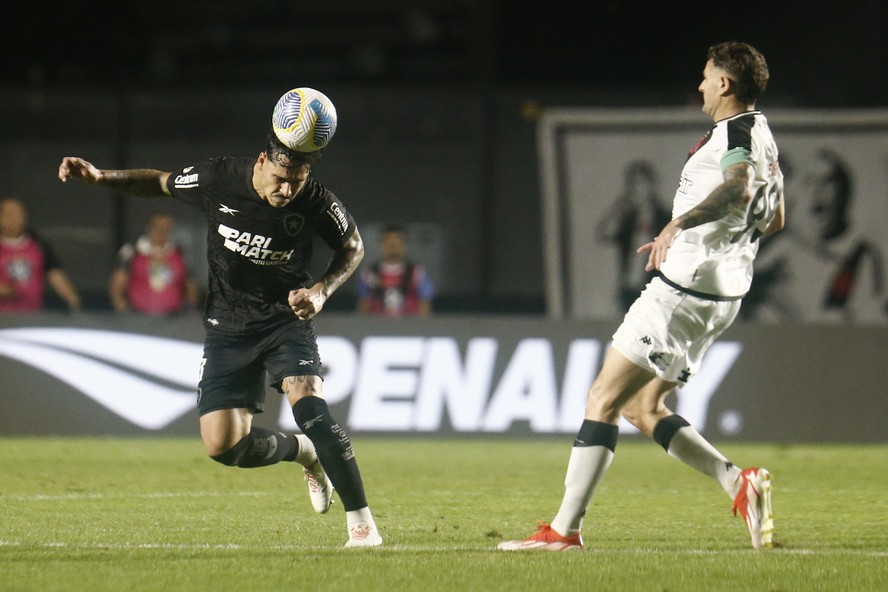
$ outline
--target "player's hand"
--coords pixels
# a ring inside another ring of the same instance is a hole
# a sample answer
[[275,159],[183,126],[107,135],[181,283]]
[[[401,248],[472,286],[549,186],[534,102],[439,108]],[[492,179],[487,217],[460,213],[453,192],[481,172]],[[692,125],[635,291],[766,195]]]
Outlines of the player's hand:
[[101,175],[101,171],[84,159],[77,157],[64,157],[59,167],[58,177],[62,183],[66,182],[70,179],[77,179],[89,183],[95,183]]
[[10,282],[0,282],[0,300],[7,299],[11,300],[19,295],[15,285]]
[[674,221],[666,225],[659,235],[652,241],[638,248],[637,253],[643,253],[648,252],[648,260],[645,266],[645,271],[648,272],[655,270],[659,270],[662,263],[666,260],[669,248],[671,247],[676,237],[680,234],[681,230]]
[[320,312],[325,304],[326,298],[322,293],[320,284],[316,284],[310,288],[302,288],[290,291],[288,297],[288,304],[295,315],[301,320],[309,320]]

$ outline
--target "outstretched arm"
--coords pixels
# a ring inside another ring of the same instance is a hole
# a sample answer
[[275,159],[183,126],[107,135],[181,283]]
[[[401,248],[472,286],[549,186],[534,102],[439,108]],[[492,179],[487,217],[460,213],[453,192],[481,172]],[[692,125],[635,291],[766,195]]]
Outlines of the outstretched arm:
[[665,260],[669,249],[680,232],[724,217],[732,211],[744,209],[753,196],[752,190],[754,178],[754,169],[745,162],[729,166],[724,172],[724,181],[717,187],[701,202],[693,208],[671,220],[654,240],[640,247],[638,253],[648,252],[648,261],[645,267],[646,272],[658,269]]
[[354,273],[364,256],[364,248],[362,238],[356,228],[354,232],[344,245],[335,251],[332,259],[324,275],[313,286],[289,291],[288,304],[299,319],[306,320],[311,318],[320,312],[328,298]]
[[135,169],[113,170],[99,169],[84,159],[77,157],[64,157],[59,167],[58,176],[63,183],[71,179],[76,179],[89,184],[104,187],[130,195],[140,197],[162,197],[170,195],[166,183],[170,173],[153,169]]

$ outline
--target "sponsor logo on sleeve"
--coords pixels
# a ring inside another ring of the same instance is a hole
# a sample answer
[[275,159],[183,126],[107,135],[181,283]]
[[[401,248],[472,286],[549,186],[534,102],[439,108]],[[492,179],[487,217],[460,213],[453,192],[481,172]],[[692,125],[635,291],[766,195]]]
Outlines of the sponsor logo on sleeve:
[[198,173],[191,173],[193,166],[185,167],[182,172],[175,177],[174,182],[175,187],[180,188],[191,188],[199,186],[199,177]]
[[347,217],[341,208],[338,203],[332,203],[330,207],[327,211],[327,215],[331,217],[336,224],[338,230],[340,235],[344,235],[348,228],[348,221]]

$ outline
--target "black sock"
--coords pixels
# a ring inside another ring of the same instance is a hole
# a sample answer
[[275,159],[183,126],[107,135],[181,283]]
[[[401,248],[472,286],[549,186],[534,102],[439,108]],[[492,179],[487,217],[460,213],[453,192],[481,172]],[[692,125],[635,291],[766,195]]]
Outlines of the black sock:
[[253,426],[249,434],[236,443],[232,448],[220,455],[210,457],[214,460],[228,466],[235,466],[243,468],[252,468],[271,465],[283,461],[294,461],[298,448],[298,444],[295,436],[270,431],[263,428]]
[[293,408],[293,414],[297,424],[303,432],[313,443],[318,457],[333,486],[340,498],[346,511],[354,511],[368,506],[363,484],[348,433],[332,418],[325,400],[315,396],[308,396],[299,400]]
[[614,453],[619,433],[618,426],[607,423],[584,419],[573,444],[574,447],[580,447],[603,446]]
[[654,441],[661,445],[665,451],[669,452],[669,447],[674,436],[679,430],[690,425],[686,420],[677,414],[673,414],[665,417],[658,422],[653,429],[652,437]]

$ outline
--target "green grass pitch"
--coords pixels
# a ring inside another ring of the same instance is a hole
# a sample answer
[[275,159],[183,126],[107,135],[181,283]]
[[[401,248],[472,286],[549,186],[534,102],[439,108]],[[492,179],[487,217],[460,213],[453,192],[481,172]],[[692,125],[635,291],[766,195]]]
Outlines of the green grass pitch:
[[294,590],[423,591],[574,590],[641,591],[888,591],[888,446],[727,444],[720,447],[737,465],[765,465],[773,474],[777,548],[755,552],[741,520],[730,515],[730,500],[713,481],[673,460],[651,441],[621,440],[613,465],[586,514],[586,551],[575,553],[496,552],[498,540],[528,536],[538,520],[550,520],[559,504],[571,437],[510,440],[494,438],[414,439],[360,436],[353,437],[369,499],[386,545],[376,549],[345,550],[344,514],[338,501],[325,516],[312,513],[301,471],[290,463],[250,470],[223,467],[205,457],[199,439],[78,438],[0,439],[0,591],[239,591]]

